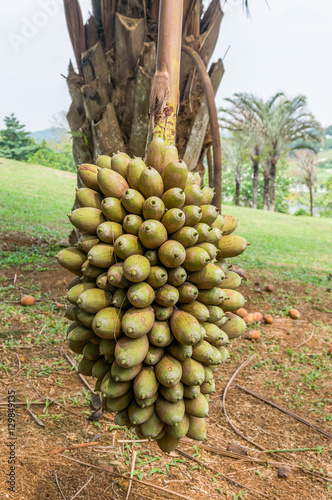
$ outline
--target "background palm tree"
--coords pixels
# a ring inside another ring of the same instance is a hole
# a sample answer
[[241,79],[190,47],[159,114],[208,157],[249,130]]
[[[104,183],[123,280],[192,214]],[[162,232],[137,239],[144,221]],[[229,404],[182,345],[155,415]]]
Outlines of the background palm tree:
[[314,189],[317,183],[317,173],[316,169],[317,165],[316,154],[312,151],[303,151],[297,151],[296,154],[297,165],[299,169],[299,176],[303,183],[307,186],[309,191],[310,205],[310,215],[313,216],[313,199]]

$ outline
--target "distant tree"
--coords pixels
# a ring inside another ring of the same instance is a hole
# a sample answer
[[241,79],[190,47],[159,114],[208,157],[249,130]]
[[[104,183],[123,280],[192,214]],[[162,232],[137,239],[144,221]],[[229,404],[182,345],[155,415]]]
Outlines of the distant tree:
[[74,172],[77,171],[73,156],[72,148],[71,144],[67,144],[63,145],[61,149],[56,150],[44,141],[39,145],[39,149],[32,154],[27,159],[28,163],[45,166],[61,170]]
[[20,123],[13,113],[4,118],[6,128],[0,131],[0,157],[8,158],[20,161],[26,160],[28,156],[37,151],[39,147],[31,137],[30,138],[29,132],[25,131],[25,125],[21,124]]
[[234,171],[235,185],[235,205],[240,206],[241,185],[242,175],[242,168],[247,160],[248,162],[249,151],[246,149],[241,137],[239,136],[235,135],[229,139],[225,139],[222,143],[223,156],[223,160],[224,166],[228,166]]
[[313,216],[313,201],[314,189],[317,182],[316,165],[317,167],[316,154],[312,151],[306,151],[302,150],[296,152],[296,157],[299,170],[299,175],[302,182],[307,186],[309,190],[310,204],[310,215]]

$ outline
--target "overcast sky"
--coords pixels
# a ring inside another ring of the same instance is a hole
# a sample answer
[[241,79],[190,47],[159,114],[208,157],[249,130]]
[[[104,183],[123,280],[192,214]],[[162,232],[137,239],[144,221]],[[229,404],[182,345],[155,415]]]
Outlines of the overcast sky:
[[[217,105],[221,105],[223,99],[239,91],[252,92],[265,98],[280,90],[290,95],[301,93],[307,96],[309,107],[316,117],[325,124],[332,124],[332,103],[331,94],[332,2],[327,0],[268,0],[269,8],[264,0],[250,0],[250,18],[242,10],[242,0],[229,0],[224,9],[225,13],[214,58],[223,57],[230,45],[224,62],[226,71],[217,96]],[[0,36],[1,84],[0,128],[4,116],[13,111],[31,132],[50,127],[53,114],[69,109],[70,101],[65,81],[60,73],[66,74],[68,62],[73,56],[63,10],[62,0],[8,0],[1,2]],[[88,17],[91,0],[80,0],[84,19]]]

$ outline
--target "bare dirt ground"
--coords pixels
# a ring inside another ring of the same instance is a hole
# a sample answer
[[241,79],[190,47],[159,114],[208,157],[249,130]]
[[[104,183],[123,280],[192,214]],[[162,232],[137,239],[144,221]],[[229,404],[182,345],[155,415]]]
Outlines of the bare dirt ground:
[[[178,450],[168,455],[162,453],[154,442],[135,440],[135,434],[114,425],[112,413],[89,421],[92,412],[91,395],[63,355],[65,351],[72,357],[64,339],[68,322],[63,316],[65,283],[72,277],[52,260],[47,270],[39,272],[12,267],[0,270],[1,309],[0,394],[0,498],[26,500],[69,499],[87,500],[126,499],[131,462],[135,452],[134,477],[129,498],[133,500],[144,499],[176,499],[178,494],[188,499],[242,499],[325,500],[332,498],[332,415],[331,377],[332,369],[331,348],[332,344],[331,293],[321,289],[281,282],[274,276],[264,277],[251,273],[249,282],[240,288],[248,301],[247,310],[273,314],[275,320],[272,325],[255,325],[263,334],[258,342],[236,339],[230,347],[231,357],[216,373],[216,392],[211,398],[207,442],[201,443],[186,439],[181,440]],[[246,387],[311,422],[317,428],[312,428],[247,393],[237,386]],[[8,441],[15,441],[16,455],[16,493],[8,491],[9,454]],[[239,366],[253,354],[253,359],[237,376],[227,392],[226,407],[229,418],[241,435],[234,432],[223,412],[222,397],[226,384]],[[16,412],[14,436],[8,437],[8,390],[16,393]],[[230,454],[225,450],[230,443],[239,444],[246,448],[247,455]],[[24,308],[19,303],[20,298],[28,293],[37,297],[36,305]],[[284,314],[291,305],[301,311],[301,319],[295,322]],[[281,464],[287,464],[291,472],[288,478],[277,477]],[[266,283],[275,285],[272,293],[263,292]],[[65,449],[84,442],[89,446]],[[298,348],[313,333],[311,340]],[[326,431],[330,436],[323,435],[319,430]],[[116,477],[115,472],[126,477]],[[89,378],[92,388],[95,382]],[[268,453],[263,450],[279,450]],[[9,249],[10,239],[5,242]],[[76,494],[88,482],[85,488]]]

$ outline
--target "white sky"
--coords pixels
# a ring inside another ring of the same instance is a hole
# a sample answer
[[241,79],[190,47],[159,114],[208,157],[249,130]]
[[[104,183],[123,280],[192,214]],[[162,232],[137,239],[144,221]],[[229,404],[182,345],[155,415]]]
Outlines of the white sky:
[[[332,24],[332,2],[327,0],[269,0],[270,11],[264,0],[250,0],[250,19],[242,11],[242,0],[229,0],[224,9],[225,13],[214,59],[222,57],[230,45],[225,61],[226,71],[217,96],[217,106],[221,105],[223,98],[231,96],[235,92],[243,91],[252,92],[266,98],[281,89],[292,96],[301,93],[307,95],[310,109],[322,123],[332,124],[331,74]],[[1,2],[0,35],[1,76],[0,127],[4,116],[13,111],[31,132],[50,127],[52,116],[57,112],[68,109],[70,101],[65,81],[60,74],[66,74],[69,58],[73,56],[64,16],[62,0],[7,0]],[[83,16],[87,18],[91,0],[80,0]]]

